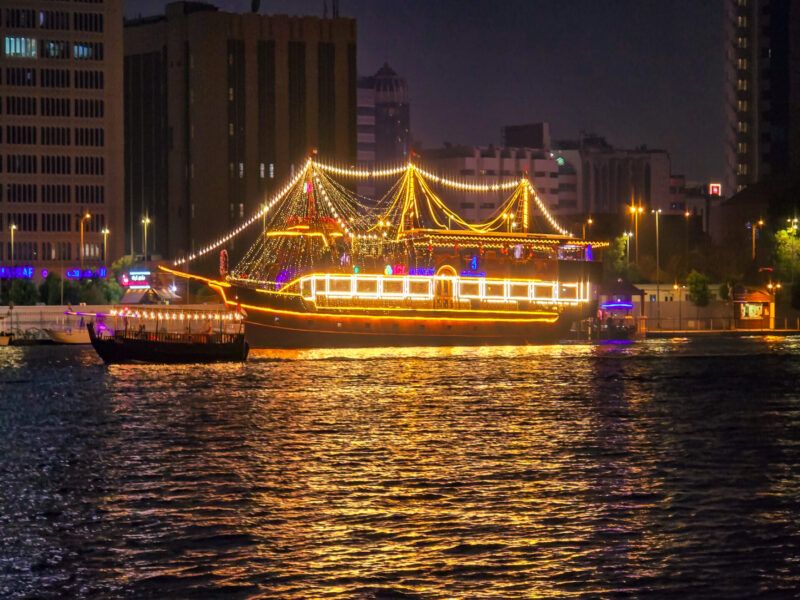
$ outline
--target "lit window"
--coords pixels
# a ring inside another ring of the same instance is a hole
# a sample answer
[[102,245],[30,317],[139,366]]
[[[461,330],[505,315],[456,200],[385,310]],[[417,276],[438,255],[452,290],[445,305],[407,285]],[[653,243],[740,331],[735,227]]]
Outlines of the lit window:
[[245,204],[241,203],[239,205],[239,217],[242,218],[244,217],[244,205]]
[[747,17],[742,15],[737,16],[737,23],[738,27],[742,27],[742,28],[747,26]]
[[5,55],[9,57],[34,58],[37,56],[37,44],[36,39],[32,38],[12,36],[5,36]]
[[243,162],[239,162],[239,178],[243,178],[244,176],[244,166]]
[[42,51],[44,58],[67,58],[67,42],[61,41],[44,41]]
[[738,100],[737,103],[737,108],[739,112],[746,112],[748,109],[748,105],[747,101],[743,100]]
[[738,69],[742,70],[746,70],[748,67],[748,60],[745,58],[740,58],[738,59],[737,60],[737,65]]
[[739,142],[737,145],[737,151],[739,154],[743,154],[747,152],[747,144],[744,142]]
[[265,177],[265,165],[262,161],[259,166],[259,175],[261,179],[264,179]]
[[231,123],[229,123],[229,136],[233,136],[234,134],[234,125]]
[[743,121],[739,121],[738,124],[738,131],[741,133],[747,133],[748,129],[748,125],[747,122]]
[[743,91],[747,90],[747,80],[745,79],[739,79],[737,82],[737,89],[741,91]]
[[270,163],[269,166],[269,175],[270,179],[274,179],[275,175],[275,167],[274,163]]
[[98,42],[73,42],[73,58],[80,60],[103,60],[103,44]]
[[747,38],[743,37],[738,37],[737,40],[738,47],[743,49],[747,48]]

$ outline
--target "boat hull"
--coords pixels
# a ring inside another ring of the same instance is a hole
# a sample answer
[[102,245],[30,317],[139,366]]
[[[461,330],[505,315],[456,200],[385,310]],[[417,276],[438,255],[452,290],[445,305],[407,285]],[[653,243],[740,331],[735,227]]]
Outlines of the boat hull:
[[48,329],[44,330],[54,343],[61,344],[90,344],[91,342],[87,329],[58,330]]
[[324,348],[347,347],[522,345],[556,342],[565,338],[573,321],[578,318],[578,309],[573,310],[508,312],[443,310],[433,311],[397,310],[374,310],[364,314],[344,309],[337,312],[312,310],[296,299],[282,299],[261,295],[260,299],[249,290],[237,289],[235,293],[240,302],[228,301],[231,305],[239,303],[246,311],[245,332],[248,343],[253,348]]
[[249,349],[244,334],[234,335],[231,343],[198,343],[154,341],[145,337],[141,339],[125,338],[100,338],[95,335],[93,324],[88,324],[87,327],[92,346],[106,364],[135,362],[176,364],[187,363],[235,362],[246,361]]

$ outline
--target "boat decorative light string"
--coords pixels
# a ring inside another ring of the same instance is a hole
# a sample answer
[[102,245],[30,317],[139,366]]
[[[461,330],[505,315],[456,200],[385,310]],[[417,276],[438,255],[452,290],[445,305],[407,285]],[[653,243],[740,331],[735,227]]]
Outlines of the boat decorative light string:
[[[322,163],[309,159],[297,174],[245,221],[217,240],[173,262],[175,266],[183,265],[222,247],[250,227],[262,222],[264,232],[246,254],[240,265],[252,264],[256,256],[262,262],[268,255],[275,259],[284,254],[290,245],[283,243],[292,238],[318,238],[323,247],[328,247],[332,237],[340,235],[357,243],[363,240],[369,242],[399,241],[404,232],[421,228],[459,229],[480,233],[506,231],[510,233],[527,233],[534,229],[531,225],[535,215],[530,206],[531,199],[548,226],[561,235],[572,237],[571,233],[561,226],[542,201],[533,185],[527,178],[495,184],[472,184],[445,178],[410,163],[401,167],[376,170],[348,169]],[[449,207],[433,190],[428,180],[437,185],[467,192],[495,193],[509,190],[513,191],[486,222],[471,223]],[[336,175],[362,178],[395,176],[403,174],[389,189],[383,197],[376,201],[356,194],[333,179],[330,175]],[[300,235],[297,226],[302,222],[314,224],[314,231],[320,235]],[[282,244],[267,244],[268,237]],[[281,237],[280,231],[292,232]]]

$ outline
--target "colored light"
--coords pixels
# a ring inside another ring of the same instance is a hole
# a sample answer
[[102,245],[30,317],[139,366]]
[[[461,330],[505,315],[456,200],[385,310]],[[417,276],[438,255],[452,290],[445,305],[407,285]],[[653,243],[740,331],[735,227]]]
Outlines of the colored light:
[[633,304],[624,302],[608,302],[600,305],[600,308],[604,310],[609,310],[622,309],[629,310],[633,308]]

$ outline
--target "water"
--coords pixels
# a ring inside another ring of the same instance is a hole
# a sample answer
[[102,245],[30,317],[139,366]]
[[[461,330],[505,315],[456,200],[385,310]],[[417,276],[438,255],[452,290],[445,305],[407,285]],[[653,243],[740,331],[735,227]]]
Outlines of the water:
[[800,359],[800,338],[751,338],[738,340],[652,341],[635,345],[324,351],[258,353],[245,365],[102,367],[90,349],[49,347],[0,349],[0,597],[94,597],[465,598],[666,596],[740,598],[793,596],[800,587]]

